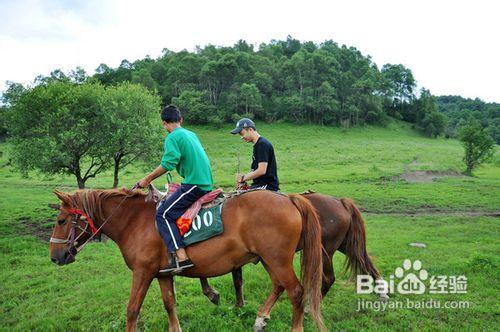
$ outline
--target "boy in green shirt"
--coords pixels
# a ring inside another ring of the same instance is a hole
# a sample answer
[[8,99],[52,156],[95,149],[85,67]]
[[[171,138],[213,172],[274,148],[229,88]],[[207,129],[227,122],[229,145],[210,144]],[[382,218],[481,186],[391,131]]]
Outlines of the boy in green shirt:
[[157,209],[156,218],[157,227],[170,253],[176,253],[177,259],[158,272],[166,272],[179,271],[194,266],[187,256],[182,239],[175,221],[198,199],[213,189],[213,181],[210,163],[206,154],[196,134],[181,127],[182,119],[180,111],[177,107],[169,105],[162,110],[161,117],[163,126],[169,133],[165,140],[164,151],[160,166],[138,182],[138,186],[143,188],[148,186],[153,180],[169,171],[176,169],[180,176],[184,178],[180,188],[163,201]]

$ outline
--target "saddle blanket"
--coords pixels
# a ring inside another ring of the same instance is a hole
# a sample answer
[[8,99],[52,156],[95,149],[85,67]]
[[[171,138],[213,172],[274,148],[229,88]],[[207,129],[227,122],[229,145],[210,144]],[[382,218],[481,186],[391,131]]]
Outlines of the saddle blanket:
[[220,234],[223,232],[223,226],[221,217],[223,204],[220,203],[208,208],[201,208],[196,216],[192,220],[190,229],[184,234],[183,239],[184,244],[187,246],[191,245],[195,243],[200,242]]

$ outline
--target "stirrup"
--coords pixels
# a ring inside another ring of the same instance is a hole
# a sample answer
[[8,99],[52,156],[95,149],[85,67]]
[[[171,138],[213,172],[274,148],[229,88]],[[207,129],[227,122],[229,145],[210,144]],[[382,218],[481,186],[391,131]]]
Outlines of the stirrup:
[[171,255],[172,258],[169,265],[163,269],[159,269],[159,273],[178,273],[185,269],[189,268],[194,267],[194,265],[189,258],[183,261],[179,262],[179,261],[176,255]]

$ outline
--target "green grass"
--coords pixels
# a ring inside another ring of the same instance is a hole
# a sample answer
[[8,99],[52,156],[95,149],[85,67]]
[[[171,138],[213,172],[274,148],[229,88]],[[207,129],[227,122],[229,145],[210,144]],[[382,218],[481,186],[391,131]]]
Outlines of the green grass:
[[[322,304],[323,317],[329,330],[498,330],[500,326],[498,301],[499,259],[499,222],[495,217],[457,215],[456,211],[500,211],[500,161],[497,153],[493,161],[480,167],[473,177],[447,177],[426,183],[409,183],[403,180],[395,181],[392,177],[413,170],[461,171],[463,148],[454,140],[424,138],[404,124],[394,123],[387,128],[356,128],[344,133],[337,128],[280,124],[258,124],[261,133],[275,145],[282,191],[299,192],[310,189],[340,197],[352,197],[361,208],[371,212],[425,212],[416,216],[364,213],[367,224],[368,248],[377,266],[386,277],[407,259],[420,260],[430,275],[467,275],[469,292],[462,294],[409,296],[416,301],[430,299],[470,301],[470,309],[389,309],[385,311],[365,310],[357,311],[358,299],[373,300],[374,296],[359,296],[341,273],[344,256],[337,253],[334,262],[338,280]],[[49,261],[47,239],[39,239],[33,233],[51,229],[55,213],[46,206],[57,201],[51,190],[57,188],[70,191],[76,189],[76,180],[66,176],[47,176],[34,173],[24,179],[8,165],[7,144],[0,147],[3,153],[0,162],[0,330],[124,330],[131,277],[115,244],[111,242],[90,244],[78,255],[77,263],[59,268]],[[211,284],[221,293],[221,307],[215,307],[202,295],[198,279],[177,278],[176,285],[179,317],[183,331],[248,331],[252,326],[258,309],[271,289],[270,280],[261,265],[249,265],[244,268],[246,306],[240,309],[234,308],[234,292],[230,276],[211,279]],[[249,170],[251,146],[228,134],[229,126],[220,130],[187,126],[198,133],[211,159],[216,184],[227,189],[232,188],[236,169],[236,152],[240,149],[242,170]],[[168,322],[162,303],[158,285],[154,282],[143,304],[139,325],[142,330],[165,330]],[[282,296],[273,311],[268,326],[268,331],[286,331],[290,329],[291,309],[287,296]],[[135,165],[122,172],[120,185],[129,187],[156,165]],[[113,180],[110,171],[87,183],[90,188],[109,188]],[[427,248],[409,247],[409,242],[424,242]],[[315,330],[311,319],[306,317],[305,330]],[[425,214],[436,210],[450,212],[437,215]],[[392,300],[405,300],[407,296],[395,295]],[[155,182],[159,187],[164,183],[162,179]]]

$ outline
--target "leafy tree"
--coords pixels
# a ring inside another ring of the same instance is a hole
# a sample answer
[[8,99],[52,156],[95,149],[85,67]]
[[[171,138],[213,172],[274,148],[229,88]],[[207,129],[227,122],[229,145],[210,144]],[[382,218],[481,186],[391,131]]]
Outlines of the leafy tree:
[[318,90],[318,95],[316,99],[317,105],[313,108],[317,111],[315,111],[315,121],[321,125],[334,123],[338,121],[339,114],[339,106],[338,102],[335,98],[335,89],[327,82],[323,82]]
[[382,68],[381,72],[384,80],[384,85],[386,88],[386,96],[391,102],[390,108],[392,111],[394,116],[403,116],[404,110],[412,100],[414,91],[416,84],[415,80],[410,69],[407,68],[400,64],[396,65],[390,64],[385,64]]
[[3,105],[0,108],[0,140],[5,140],[8,136],[8,115],[9,107],[16,104],[25,92],[26,90],[22,84],[9,81],[6,82],[7,87],[6,91],[2,95],[1,101]]
[[238,69],[235,54],[227,54],[222,56],[219,60],[207,62],[201,69],[201,80],[208,92],[210,102],[215,106],[217,106],[221,95],[232,83]]
[[261,95],[256,85],[252,83],[248,84],[247,83],[243,83],[240,88],[240,95],[239,93],[240,105],[242,106],[245,113],[255,114],[259,110],[262,108],[262,104]]
[[105,92],[105,98],[103,102],[103,112],[108,115],[110,123],[110,138],[106,145],[113,160],[114,166],[114,175],[113,188],[118,187],[119,177],[119,172],[134,161],[141,160],[147,161],[157,159],[157,154],[161,149],[162,136],[159,113],[160,109],[160,99],[156,96],[151,94],[142,86],[125,82],[116,86],[107,88]]
[[6,91],[3,93],[2,97],[2,101],[5,105],[10,106],[15,105],[20,99],[23,95],[25,93],[26,89],[22,84],[10,81],[6,82],[7,87]]
[[419,128],[429,137],[436,137],[444,133],[447,125],[447,117],[443,114],[438,112],[436,98],[426,89],[422,89],[419,98],[415,103],[413,110],[407,117],[410,121],[416,123]]
[[209,117],[217,115],[213,106],[205,100],[203,92],[198,91],[194,90],[184,90],[179,97],[172,98],[172,103],[178,106],[182,111],[185,121],[196,124],[205,124],[209,122]]
[[5,106],[0,106],[0,141],[2,141],[6,139],[8,131],[7,130],[7,114],[8,108]]
[[156,83],[153,79],[151,75],[151,71],[145,68],[143,68],[139,70],[132,73],[131,82],[135,83],[140,84],[145,87],[152,92],[156,90]]
[[489,160],[493,154],[494,142],[492,138],[486,130],[482,129],[478,121],[471,117],[465,124],[461,126],[459,133],[459,138],[465,149],[465,155],[463,159],[466,165],[466,174],[470,175],[475,168],[482,163]]
[[101,110],[105,91],[103,86],[98,84],[75,84],[68,81],[54,81],[27,89],[8,111],[8,127],[12,149],[13,163],[25,174],[32,169],[51,174],[62,173],[75,175],[79,188],[84,188],[87,180],[94,177],[108,166],[110,162],[109,154],[106,148],[111,132],[109,117]]
[[105,64],[102,63],[96,68],[94,77],[98,79],[101,83],[106,85],[110,85],[114,83],[114,70]]
[[431,112],[426,114],[425,118],[421,121],[420,125],[427,136],[432,137],[436,137],[444,133],[446,126],[446,121],[447,123],[446,117],[444,114],[437,112]]
[[83,83],[87,81],[88,77],[88,76],[83,68],[79,67],[78,66],[75,70],[71,70],[69,76],[70,80],[75,83]]

